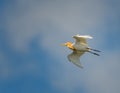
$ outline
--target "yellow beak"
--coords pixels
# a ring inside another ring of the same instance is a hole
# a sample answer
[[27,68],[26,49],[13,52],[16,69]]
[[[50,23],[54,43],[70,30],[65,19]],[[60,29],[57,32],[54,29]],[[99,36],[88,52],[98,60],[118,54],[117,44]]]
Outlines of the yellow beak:
[[66,43],[60,45],[65,46],[66,46]]

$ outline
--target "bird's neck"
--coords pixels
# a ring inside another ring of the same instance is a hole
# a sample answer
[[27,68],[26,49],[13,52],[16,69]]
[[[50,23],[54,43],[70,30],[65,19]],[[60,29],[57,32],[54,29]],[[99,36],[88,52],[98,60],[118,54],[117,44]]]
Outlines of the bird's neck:
[[72,44],[70,44],[66,46],[68,47],[68,48],[72,50],[76,50],[75,49]]

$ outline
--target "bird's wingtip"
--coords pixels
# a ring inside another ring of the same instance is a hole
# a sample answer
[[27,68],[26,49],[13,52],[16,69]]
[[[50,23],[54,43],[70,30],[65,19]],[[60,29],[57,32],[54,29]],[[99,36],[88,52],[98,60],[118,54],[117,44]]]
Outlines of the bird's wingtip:
[[77,37],[86,38],[93,39],[93,37],[89,35],[81,35],[77,34],[71,37],[73,37],[73,38]]
[[89,35],[87,36],[89,39],[93,39],[93,37]]

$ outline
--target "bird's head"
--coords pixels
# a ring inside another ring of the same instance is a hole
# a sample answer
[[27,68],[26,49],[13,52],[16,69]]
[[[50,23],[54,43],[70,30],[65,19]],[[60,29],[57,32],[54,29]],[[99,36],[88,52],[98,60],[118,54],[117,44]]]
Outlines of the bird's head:
[[67,42],[63,44],[63,46],[67,46],[69,49],[74,50],[76,49],[74,48],[72,43],[71,42]]
[[61,45],[66,46],[67,46],[67,47],[72,45],[72,43],[71,42],[67,42]]

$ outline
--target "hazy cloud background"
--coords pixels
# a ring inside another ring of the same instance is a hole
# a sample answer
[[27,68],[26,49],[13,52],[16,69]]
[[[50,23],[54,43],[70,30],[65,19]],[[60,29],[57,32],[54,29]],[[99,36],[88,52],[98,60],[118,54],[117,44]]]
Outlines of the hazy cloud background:
[[[6,0],[2,0],[0,3],[0,93],[120,93],[120,73],[119,75],[120,67],[120,51],[119,49],[120,45],[119,41],[120,27],[120,0],[58,0],[14,0],[8,1]],[[67,56],[71,51],[66,48],[61,46],[61,44],[67,41],[73,41],[72,36],[76,34],[87,34],[92,36],[95,38],[92,40],[88,40],[89,45],[94,48],[98,49],[102,51],[100,57],[95,56],[88,53],[81,57],[81,62],[84,66],[84,69],[80,69],[75,66],[67,60]]]

